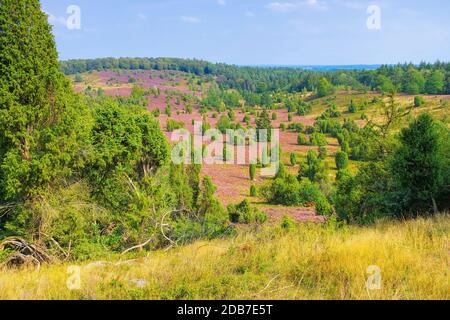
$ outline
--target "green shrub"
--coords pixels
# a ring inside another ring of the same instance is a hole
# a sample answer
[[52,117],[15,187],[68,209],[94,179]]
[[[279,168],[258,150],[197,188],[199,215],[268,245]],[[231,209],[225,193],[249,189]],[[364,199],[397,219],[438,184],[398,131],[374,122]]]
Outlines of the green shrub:
[[173,116],[172,115],[171,107],[170,104],[167,104],[165,108],[165,114],[169,117]]
[[323,160],[327,158],[328,152],[327,148],[323,146],[319,148],[319,159]]
[[158,118],[160,116],[161,112],[159,108],[157,108],[152,111],[152,112],[154,116],[154,117]]
[[292,114],[288,114],[288,120],[290,123],[293,119],[293,118]]
[[228,205],[228,212],[230,220],[233,223],[249,224],[254,223],[263,223],[267,221],[267,215],[255,207],[250,205],[249,201],[247,199],[236,205]]
[[249,169],[249,174],[250,180],[254,181],[256,176],[256,164],[250,164]]
[[253,197],[257,197],[257,187],[255,185],[251,185],[250,190],[250,196]]
[[338,170],[346,169],[348,166],[349,162],[349,158],[347,153],[342,151],[341,152],[337,152],[335,156],[335,160],[336,166]]
[[291,153],[290,156],[290,162],[292,166],[295,166],[297,163],[297,155],[295,153]]
[[297,143],[300,145],[307,145],[308,143],[306,135],[302,133],[299,133],[297,139]]
[[416,108],[420,107],[425,104],[425,99],[421,96],[416,96],[414,99],[414,105]]
[[307,156],[306,162],[301,163],[299,170],[298,179],[307,178],[314,182],[323,182],[328,180],[328,167],[326,162],[322,161],[319,157],[318,153],[314,150],[309,150]]
[[184,128],[185,125],[184,122],[180,121],[177,121],[172,119],[168,119],[167,122],[166,128],[167,132],[172,132],[176,130],[178,130]]
[[283,216],[283,217],[280,225],[282,229],[288,230],[294,228],[296,223],[295,222],[290,216],[286,215]]
[[328,143],[326,138],[324,134],[320,133],[313,133],[310,137],[310,145],[315,146],[320,146],[318,147],[326,146]]

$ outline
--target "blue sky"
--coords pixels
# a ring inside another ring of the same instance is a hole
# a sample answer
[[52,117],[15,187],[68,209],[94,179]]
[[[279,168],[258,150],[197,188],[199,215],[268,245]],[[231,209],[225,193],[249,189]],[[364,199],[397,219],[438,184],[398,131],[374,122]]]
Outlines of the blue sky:
[[[49,21],[53,23],[60,59],[107,57],[170,57],[197,58],[215,62],[252,65],[259,64],[303,65],[381,64],[386,63],[450,60],[450,1],[434,0],[385,0],[381,1],[329,0],[172,0],[42,0],[43,9],[50,15]],[[78,5],[81,10],[81,30],[68,30],[65,20],[69,16],[66,12],[68,5]],[[377,5],[381,11],[381,30],[369,30],[366,23],[370,15],[366,12],[369,5]]]

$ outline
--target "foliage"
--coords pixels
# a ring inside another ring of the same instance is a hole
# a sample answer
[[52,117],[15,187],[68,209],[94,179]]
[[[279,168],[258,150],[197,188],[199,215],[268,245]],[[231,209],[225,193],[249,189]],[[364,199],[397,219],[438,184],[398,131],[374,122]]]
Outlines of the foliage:
[[414,99],[414,105],[416,108],[420,107],[425,104],[425,102],[424,98],[420,96],[416,96]]
[[445,191],[445,185],[449,180],[448,171],[445,167],[448,163],[450,149],[448,144],[449,130],[440,130],[429,114],[426,113],[421,115],[411,123],[409,127],[402,130],[400,136],[401,145],[395,152],[393,156],[392,167],[392,172],[410,206],[420,206],[426,210],[428,204],[432,204],[436,214],[438,209],[435,199]]
[[250,196],[253,197],[257,197],[258,193],[257,191],[257,187],[255,185],[251,185],[250,190]]
[[266,222],[268,218],[266,214],[257,208],[250,205],[249,201],[246,199],[237,205],[228,205],[228,211],[231,223],[251,224],[252,223],[262,223]]
[[342,151],[336,153],[335,158],[336,168],[339,170],[346,169],[348,166],[349,161],[348,156],[348,154]]
[[295,153],[291,153],[290,156],[290,162],[292,166],[295,166],[297,163],[297,155]]
[[269,117],[269,113],[265,110],[263,110],[259,115],[256,120],[257,137],[259,142],[271,142],[271,136],[273,127],[272,126],[271,121]]
[[249,174],[250,180],[254,181],[256,176],[256,164],[250,164],[249,169]]
[[177,121],[173,119],[168,119],[167,121],[166,128],[167,132],[172,132],[176,130],[178,130],[184,128],[185,124],[185,123],[181,121]]
[[314,146],[324,147],[324,146],[328,145],[328,143],[325,135],[321,133],[313,133],[310,137],[309,145]]
[[325,78],[321,78],[318,83],[317,92],[318,98],[328,96],[334,93],[335,89],[331,83]]
[[269,203],[290,206],[315,206],[318,213],[321,214],[327,215],[332,213],[332,207],[326,197],[321,190],[319,185],[306,178],[299,181],[295,176],[286,173],[282,176],[275,178],[272,182],[268,183],[261,188],[261,194]]
[[314,150],[310,150],[307,155],[307,158],[306,162],[301,163],[298,176],[299,180],[303,178],[307,178],[314,182],[324,182],[328,180],[328,169],[326,164],[319,158],[318,153]]
[[299,133],[297,139],[297,143],[300,145],[308,145],[308,143],[306,135],[302,133]]
[[41,194],[48,186],[72,175],[74,171],[82,167],[85,161],[84,151],[90,124],[89,112],[82,103],[81,98],[73,93],[70,83],[58,69],[56,46],[46,16],[42,11],[38,0],[13,1],[5,0],[0,5],[0,168],[0,202],[21,202]]

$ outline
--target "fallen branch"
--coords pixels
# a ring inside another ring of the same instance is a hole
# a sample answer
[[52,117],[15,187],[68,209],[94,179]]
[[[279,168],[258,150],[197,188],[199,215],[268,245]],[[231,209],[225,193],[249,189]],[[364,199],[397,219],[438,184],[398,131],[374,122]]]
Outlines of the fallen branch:
[[9,257],[4,264],[4,266],[10,267],[14,267],[29,266],[31,261],[37,268],[43,263],[51,263],[56,259],[49,254],[48,254],[45,248],[35,244],[30,244],[25,240],[21,238],[15,237],[7,238],[0,242],[0,250],[4,250],[8,249],[14,252]]
[[128,249],[127,249],[121,253],[123,255],[129,252],[137,249],[141,249],[146,246],[153,240],[153,236],[145,242],[141,244],[134,246]]

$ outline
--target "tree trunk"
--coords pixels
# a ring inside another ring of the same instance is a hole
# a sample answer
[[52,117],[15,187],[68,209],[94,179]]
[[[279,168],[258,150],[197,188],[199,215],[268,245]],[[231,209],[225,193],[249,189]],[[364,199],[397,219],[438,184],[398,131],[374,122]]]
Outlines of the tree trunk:
[[433,196],[431,198],[433,205],[434,214],[438,214],[438,208],[435,200]]

